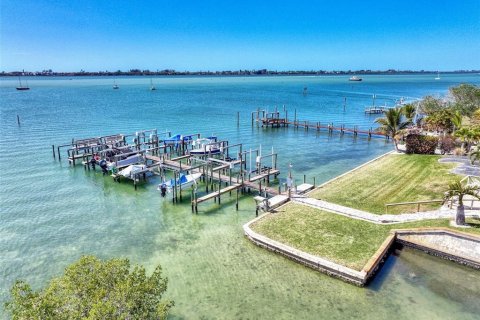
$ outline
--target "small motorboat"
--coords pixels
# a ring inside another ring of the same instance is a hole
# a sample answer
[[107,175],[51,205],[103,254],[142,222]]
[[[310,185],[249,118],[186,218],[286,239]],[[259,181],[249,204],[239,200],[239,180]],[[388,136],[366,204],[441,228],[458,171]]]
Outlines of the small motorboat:
[[349,78],[349,81],[362,81],[363,79],[359,77],[355,76],[353,76]]
[[131,165],[130,165],[123,169],[118,172],[118,174],[124,177],[132,179],[135,179],[135,175],[144,171],[145,171],[146,167],[146,165],[142,165],[135,164]]
[[108,169],[111,170],[114,168],[120,168],[141,162],[143,161],[143,157],[139,154],[135,154],[137,155],[130,155],[123,159],[119,159],[115,161],[109,162],[108,163]]
[[194,149],[190,150],[190,154],[193,155],[204,155],[219,154],[223,152],[222,147],[217,141],[217,137],[207,137],[209,138],[204,138],[198,139],[194,141],[193,142]]
[[178,134],[171,137],[164,139],[163,141],[165,145],[176,145],[181,142],[183,137],[182,136],[181,134]]
[[163,193],[167,190],[170,192],[175,186],[178,188],[184,189],[196,184],[196,180],[200,178],[202,175],[202,173],[195,173],[187,175],[183,174],[175,181],[175,179],[171,179],[162,183],[158,185],[157,190],[161,191]]

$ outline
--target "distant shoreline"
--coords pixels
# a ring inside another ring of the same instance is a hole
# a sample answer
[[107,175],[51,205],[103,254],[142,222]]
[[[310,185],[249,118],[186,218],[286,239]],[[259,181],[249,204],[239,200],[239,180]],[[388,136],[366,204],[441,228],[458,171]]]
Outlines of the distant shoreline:
[[[21,76],[65,76],[69,77],[76,76],[82,77],[87,76],[271,76],[284,75],[289,76],[296,75],[300,76],[305,75],[390,75],[405,75],[428,74],[437,74],[437,71],[425,71],[395,70],[375,71],[371,70],[343,71],[325,71],[321,70],[317,71],[273,71],[264,69],[260,70],[217,71],[182,71],[168,70],[154,71],[133,69],[129,71],[117,71],[111,72],[107,71],[91,72],[82,71],[78,72],[55,72],[51,70],[37,71],[33,72],[27,71],[0,72],[0,76],[12,76],[16,77]],[[441,74],[471,74],[480,73],[480,70],[458,70],[454,71],[442,71]]]

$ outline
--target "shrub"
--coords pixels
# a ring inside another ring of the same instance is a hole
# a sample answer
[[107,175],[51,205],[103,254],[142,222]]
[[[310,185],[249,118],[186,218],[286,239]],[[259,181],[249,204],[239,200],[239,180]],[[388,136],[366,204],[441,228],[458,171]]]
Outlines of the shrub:
[[113,259],[104,261],[92,256],[84,256],[78,261],[67,267],[63,276],[50,281],[47,287],[38,291],[33,291],[28,283],[18,280],[11,289],[11,300],[5,304],[13,319],[166,319],[169,310],[173,305],[172,301],[163,300],[162,297],[167,288],[167,279],[162,276],[160,266],[156,267],[151,276],[147,276],[144,268],[136,265],[132,268],[128,259]]
[[448,135],[447,136],[441,137],[439,140],[439,149],[440,149],[442,154],[450,153],[454,149],[456,145],[455,140],[452,136]]
[[406,154],[434,154],[436,148],[438,144],[438,139],[437,137],[415,134],[411,134],[406,137]]

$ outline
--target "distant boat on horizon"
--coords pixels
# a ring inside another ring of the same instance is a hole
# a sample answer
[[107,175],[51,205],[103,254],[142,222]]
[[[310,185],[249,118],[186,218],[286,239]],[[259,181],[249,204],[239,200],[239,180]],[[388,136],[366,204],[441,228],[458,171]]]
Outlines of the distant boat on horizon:
[[114,89],[119,89],[119,87],[116,83],[116,80],[114,80],[113,90]]
[[26,86],[23,86],[22,83],[20,75],[19,77],[19,85],[20,86],[16,87],[16,91],[17,90],[21,91],[30,90],[29,86],[28,88],[28,84],[27,80],[25,80]]
[[151,77],[150,82],[150,89],[151,91],[156,90],[156,88],[153,84],[153,81]]
[[440,76],[439,72],[437,72],[437,78],[436,76],[435,80],[440,80],[441,79]]
[[349,81],[362,81],[363,79],[359,77],[355,76],[353,76],[349,78]]

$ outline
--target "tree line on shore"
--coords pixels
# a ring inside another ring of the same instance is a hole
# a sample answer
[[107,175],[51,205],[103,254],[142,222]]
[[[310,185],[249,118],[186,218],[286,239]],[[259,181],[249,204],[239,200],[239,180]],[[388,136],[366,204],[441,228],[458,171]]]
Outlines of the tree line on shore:
[[[152,71],[153,70],[132,69],[125,71],[120,70],[112,71],[87,71],[83,70],[67,72],[67,71],[59,72],[50,69],[39,71],[4,71],[0,72],[0,76],[193,76],[244,76],[267,75],[349,75],[356,74],[369,75],[367,74],[378,75],[409,74],[434,74],[438,71],[418,70],[397,70],[393,69],[383,70],[372,70],[368,69],[354,70],[335,70],[331,71],[323,70],[291,70],[281,71],[264,69],[252,70],[235,70],[213,71],[179,71],[172,69],[167,69]],[[480,70],[456,70],[452,71],[443,71],[442,74],[453,73],[480,73]]]

